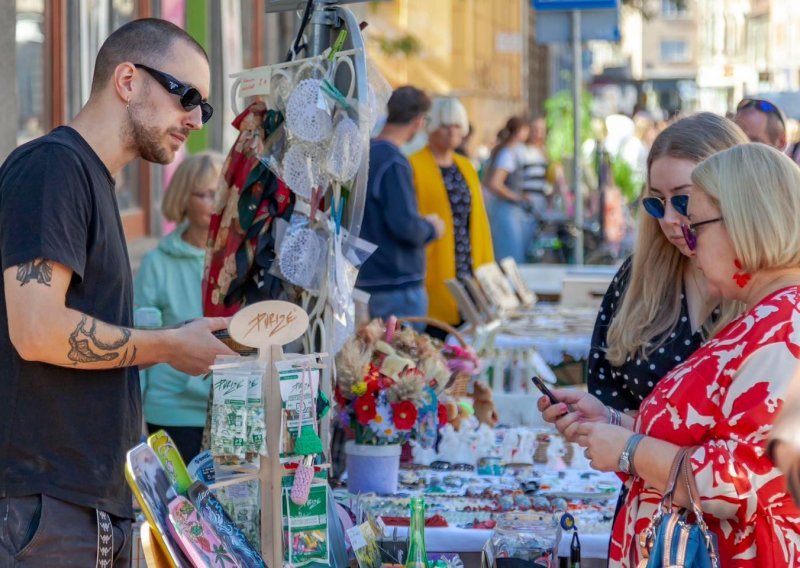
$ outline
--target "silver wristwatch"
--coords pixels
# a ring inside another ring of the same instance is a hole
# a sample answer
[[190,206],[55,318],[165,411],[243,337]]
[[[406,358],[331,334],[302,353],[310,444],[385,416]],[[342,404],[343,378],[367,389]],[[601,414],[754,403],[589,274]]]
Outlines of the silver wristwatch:
[[635,432],[629,439],[625,447],[620,456],[618,464],[619,471],[631,475],[635,475],[635,471],[633,467],[633,458],[635,450],[640,442],[645,436]]

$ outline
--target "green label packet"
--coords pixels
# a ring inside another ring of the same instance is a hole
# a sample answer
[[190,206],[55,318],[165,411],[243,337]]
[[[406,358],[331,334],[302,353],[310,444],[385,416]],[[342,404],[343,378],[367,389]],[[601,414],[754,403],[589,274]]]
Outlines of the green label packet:
[[283,484],[283,523],[285,540],[284,545],[284,560],[295,567],[312,565],[319,566],[330,566],[328,545],[329,541],[327,507],[327,485],[312,485],[308,500],[305,505],[299,506],[290,500],[291,483],[286,487],[286,477]]

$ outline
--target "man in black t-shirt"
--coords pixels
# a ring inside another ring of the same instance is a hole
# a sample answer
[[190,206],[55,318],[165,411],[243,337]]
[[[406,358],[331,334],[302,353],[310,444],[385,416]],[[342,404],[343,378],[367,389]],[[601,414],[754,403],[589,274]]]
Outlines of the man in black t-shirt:
[[0,534],[0,566],[111,566],[110,561],[126,567],[130,550],[131,497],[124,480],[125,453],[140,440],[141,404],[137,367],[165,362],[190,375],[204,373],[217,355],[233,353],[211,333],[227,326],[225,319],[201,319],[172,330],[146,331],[132,329],[132,282],[123,229],[115,197],[113,176],[136,157],[162,164],[170,163],[192,130],[199,130],[212,113],[207,101],[210,79],[208,59],[201,46],[181,29],[163,20],[147,19],[128,23],[109,36],[97,56],[90,99],[69,126],[64,126],[15,150],[0,168],[0,261],[3,270],[0,324],[0,513],[5,525]]

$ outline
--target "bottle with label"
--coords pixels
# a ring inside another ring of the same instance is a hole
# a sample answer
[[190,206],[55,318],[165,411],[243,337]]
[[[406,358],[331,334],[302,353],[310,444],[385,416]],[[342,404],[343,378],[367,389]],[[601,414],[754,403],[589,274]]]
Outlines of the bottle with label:
[[424,538],[425,522],[425,506],[423,497],[412,497],[410,505],[410,514],[409,541],[408,552],[404,567],[406,568],[429,568]]
[[580,568],[581,562],[581,547],[577,529],[575,529],[573,533],[570,549],[570,568]]

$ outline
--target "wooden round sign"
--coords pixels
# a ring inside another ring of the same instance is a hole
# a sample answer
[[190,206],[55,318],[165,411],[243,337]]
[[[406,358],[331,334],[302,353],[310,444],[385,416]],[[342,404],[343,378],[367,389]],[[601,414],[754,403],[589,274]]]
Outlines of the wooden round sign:
[[262,348],[271,345],[284,345],[293,341],[304,334],[309,324],[309,318],[306,312],[300,307],[292,303],[281,301],[265,301],[247,306],[241,310],[234,316],[229,328],[229,332],[232,338],[241,344],[256,348]]

